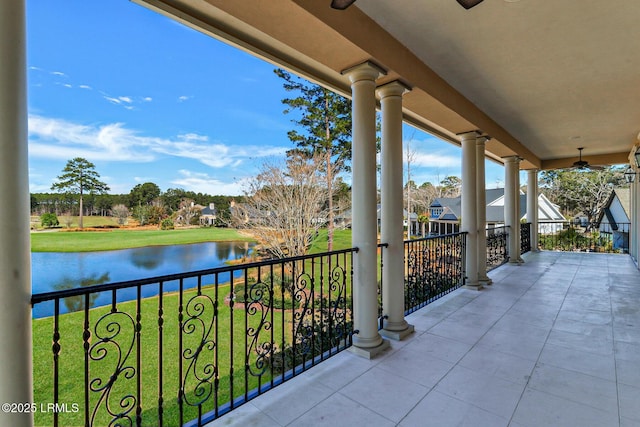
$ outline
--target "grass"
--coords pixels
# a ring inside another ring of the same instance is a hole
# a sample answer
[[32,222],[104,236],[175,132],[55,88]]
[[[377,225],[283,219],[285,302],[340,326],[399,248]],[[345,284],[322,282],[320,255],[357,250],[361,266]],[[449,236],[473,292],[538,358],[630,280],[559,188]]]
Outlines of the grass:
[[[351,248],[352,244],[351,240],[352,232],[350,229],[334,229],[333,250],[338,250]],[[326,229],[320,229],[318,235],[311,245],[309,252],[312,254],[326,252],[327,248],[328,237]]]
[[31,252],[80,252],[113,250],[160,245],[173,245],[217,241],[251,241],[253,240],[233,229],[219,228],[194,228],[192,229],[160,230],[136,229],[116,229],[105,231],[59,232],[37,232],[31,234]]
[[[117,220],[113,217],[109,216],[97,216],[94,215],[90,216],[83,216],[83,227],[95,227],[118,226]],[[59,228],[65,229],[66,228],[74,228],[79,226],[79,216],[70,216],[62,215],[58,216],[59,224]],[[39,216],[31,216],[31,225],[33,229],[42,230],[43,228],[41,225]]]

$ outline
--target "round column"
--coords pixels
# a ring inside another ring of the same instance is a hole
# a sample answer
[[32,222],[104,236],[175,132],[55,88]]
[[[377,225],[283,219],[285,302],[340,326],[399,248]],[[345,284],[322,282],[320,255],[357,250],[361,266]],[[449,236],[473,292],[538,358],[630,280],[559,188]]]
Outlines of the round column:
[[467,232],[465,258],[466,280],[465,287],[472,289],[483,289],[478,280],[478,231],[476,173],[476,140],[478,133],[474,131],[465,133],[461,135],[462,157],[462,188],[461,209],[462,213],[461,224],[461,232]]
[[379,332],[386,338],[400,340],[414,331],[414,327],[406,322],[404,315],[404,252],[403,229],[403,152],[402,129],[402,96],[409,89],[400,82],[395,81],[378,88],[377,92],[381,99],[382,115],[381,174],[381,242],[389,244],[384,250],[384,268],[382,273],[383,297],[383,329]]
[[508,250],[510,263],[519,263],[519,255],[520,251],[518,244],[517,228],[519,228],[517,200],[518,193],[517,186],[517,180],[519,159],[516,155],[505,158],[505,179],[504,202],[504,210],[505,226],[509,227],[509,239]]
[[368,62],[342,72],[350,79],[352,92],[352,245],[360,250],[354,256],[353,264],[354,274],[353,279],[354,331],[352,351],[366,357],[372,357],[390,344],[384,340],[378,332],[377,264],[376,165],[376,133],[375,114],[376,110],[375,89],[375,81],[383,72],[373,64]]
[[481,284],[486,285],[491,285],[492,281],[487,274],[487,248],[486,225],[486,211],[487,207],[486,198],[485,156],[485,144],[488,137],[481,136],[476,139],[476,181],[477,201],[478,239],[478,279]]
[[[0,340],[4,349],[0,354],[0,403],[32,403],[32,339],[30,299],[31,295],[29,213],[30,209],[28,177],[26,72],[25,0],[0,1],[0,55],[2,62],[0,69],[0,198],[3,202],[3,219],[0,223]],[[0,412],[0,426],[31,426],[33,421],[31,413],[24,414]]]
[[538,252],[538,178],[538,174],[537,170],[528,170],[527,195],[527,222],[531,224],[530,234],[531,252]]

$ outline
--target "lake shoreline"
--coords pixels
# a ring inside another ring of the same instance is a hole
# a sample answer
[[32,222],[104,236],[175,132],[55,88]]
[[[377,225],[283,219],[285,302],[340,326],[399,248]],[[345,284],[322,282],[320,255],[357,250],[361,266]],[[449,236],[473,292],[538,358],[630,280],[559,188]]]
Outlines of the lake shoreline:
[[94,252],[157,246],[165,246],[214,242],[256,242],[255,238],[236,229],[224,228],[185,228],[170,230],[123,228],[95,231],[87,231],[67,232],[63,231],[51,232],[31,232],[31,252]]

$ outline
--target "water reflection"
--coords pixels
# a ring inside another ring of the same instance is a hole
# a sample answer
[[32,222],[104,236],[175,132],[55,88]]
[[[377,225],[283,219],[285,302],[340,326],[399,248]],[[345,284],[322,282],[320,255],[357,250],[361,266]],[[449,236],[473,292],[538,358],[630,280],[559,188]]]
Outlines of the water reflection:
[[[53,285],[53,290],[60,291],[82,287],[86,287],[108,283],[110,280],[110,274],[107,272],[99,276],[97,274],[93,274],[90,276],[79,280],[68,277],[65,276],[62,281]],[[63,302],[68,312],[71,312],[84,310],[86,301],[84,296],[74,296],[63,299]],[[95,293],[89,295],[89,308],[93,307],[99,294]]]
[[[113,251],[74,253],[32,253],[32,294],[117,282],[126,281],[214,268],[224,266],[227,261],[248,258],[254,245],[246,242],[211,242],[187,245],[159,246]],[[61,307],[61,311],[75,311],[84,309],[84,297],[73,297],[64,302],[65,307]],[[111,292],[91,295],[90,307],[111,304]],[[33,317],[39,317],[53,315],[53,304],[37,304],[33,310]],[[117,301],[131,300],[136,298],[135,289],[117,291]],[[152,286],[142,289],[143,298],[157,294],[157,287]],[[229,280],[226,276],[219,280]],[[168,284],[164,290],[170,291]]]
[[131,249],[130,261],[137,267],[148,270],[152,270],[158,267],[158,266],[162,261],[167,247],[163,246],[156,246],[152,247],[140,248]]

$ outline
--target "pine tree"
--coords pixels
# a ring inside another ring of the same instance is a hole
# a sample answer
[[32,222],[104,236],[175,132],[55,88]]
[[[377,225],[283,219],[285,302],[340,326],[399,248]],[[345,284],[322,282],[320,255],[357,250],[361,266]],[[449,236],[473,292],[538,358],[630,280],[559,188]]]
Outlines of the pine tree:
[[99,180],[100,176],[95,170],[95,165],[84,158],[78,157],[68,161],[63,171],[63,174],[57,177],[58,181],[53,184],[51,189],[69,194],[75,194],[79,195],[79,228],[83,229],[83,196],[85,193],[94,194],[103,194],[110,189],[106,183]]
[[297,109],[300,113],[300,118],[291,120],[301,128],[301,132],[294,130],[288,132],[289,139],[297,145],[296,149],[290,150],[290,154],[303,154],[309,157],[319,156],[323,158],[326,179],[328,206],[328,252],[333,249],[334,212],[333,201],[333,181],[336,174],[344,170],[348,170],[351,157],[351,101],[321,86],[307,82],[292,75],[281,69],[275,69],[275,73],[284,80],[283,85],[286,91],[296,93],[298,97],[282,99],[282,103],[289,107],[283,112],[290,113]]

